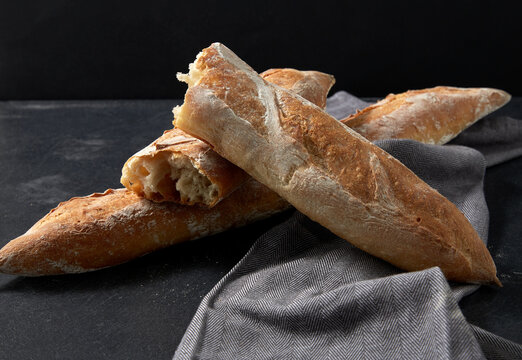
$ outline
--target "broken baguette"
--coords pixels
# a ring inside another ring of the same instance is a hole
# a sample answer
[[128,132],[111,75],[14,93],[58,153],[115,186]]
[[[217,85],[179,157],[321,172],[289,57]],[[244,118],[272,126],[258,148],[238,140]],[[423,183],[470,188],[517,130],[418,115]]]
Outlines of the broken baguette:
[[[243,171],[214,152],[209,145],[185,133],[179,129],[172,129],[166,131],[162,136],[130,158],[123,167],[122,171],[121,182],[125,187],[150,200],[158,202],[168,201],[191,205],[196,204],[202,204],[212,207],[236,189],[249,178]],[[272,69],[265,72],[264,76],[266,80],[280,85],[313,102],[319,106],[325,107],[328,92],[335,81],[333,76],[315,71],[300,71],[293,69]]]
[[109,190],[84,197],[73,198],[60,204],[34,225],[24,234],[8,243],[0,251],[0,272],[28,276],[55,275],[59,274],[87,272],[123,263],[158,249],[177,243],[217,233],[262,219],[288,208],[289,204],[264,186],[251,179],[246,182],[236,191],[213,208],[198,206],[186,206],[173,203],[157,203],[141,198],[133,192],[126,189]]
[[179,129],[172,129],[164,132],[162,136],[127,160],[122,170],[121,183],[128,189],[143,197],[156,202],[167,201],[190,205],[200,203],[211,207],[227,196],[248,179],[248,175],[238,168],[214,152],[209,145],[185,133]]
[[384,99],[342,120],[343,123],[371,141],[389,139],[410,139],[425,143],[442,145],[453,139],[461,132],[485,116],[506,104],[512,98],[509,94],[502,90],[487,88],[462,88],[438,86],[434,88],[408,91],[397,95],[391,94]]
[[486,247],[464,215],[449,201],[425,183],[396,159],[329,115],[313,104],[277,86],[268,83],[224,45],[215,43],[199,53],[188,74],[177,77],[189,85],[183,105],[174,109],[176,126],[190,134],[206,141],[221,155],[279,194],[301,212],[359,248],[406,270],[413,271],[439,266],[448,279],[462,282],[500,284],[493,261]]

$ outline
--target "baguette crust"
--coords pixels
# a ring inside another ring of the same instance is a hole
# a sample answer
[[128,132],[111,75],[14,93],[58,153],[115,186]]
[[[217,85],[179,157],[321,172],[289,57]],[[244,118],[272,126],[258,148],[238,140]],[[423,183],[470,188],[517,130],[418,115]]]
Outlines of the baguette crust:
[[442,145],[448,142],[475,122],[506,104],[512,98],[509,94],[501,90],[488,88],[460,88],[439,86],[434,88],[409,91],[397,95],[391,94],[384,99],[340,121],[345,124],[371,141],[396,138],[416,140],[425,143]]
[[463,214],[450,202],[420,179],[397,160],[311,103],[263,80],[245,63],[222,44],[216,43],[201,52],[187,77],[190,81],[183,106],[175,108],[176,126],[193,135],[210,143],[216,151],[287,200],[300,211],[358,247],[403,269],[413,271],[439,266],[449,280],[477,283],[500,283],[496,277],[495,266],[487,249]]
[[335,82],[335,78],[331,75],[315,71],[301,71],[289,68],[285,68],[281,69],[270,69],[260,74],[263,79],[286,89],[304,98],[318,106],[324,109],[326,106],[326,96]]
[[[128,189],[147,199],[157,202],[167,201],[190,205],[197,204],[203,204],[212,207],[235,190],[249,178],[243,171],[214,152],[209,145],[185,133],[179,129],[172,129],[164,132],[162,136],[127,160],[122,170],[121,183]],[[315,103],[319,106],[325,107],[327,95],[335,80],[333,76],[315,71],[300,71],[293,69],[272,69],[263,73],[266,80],[276,83]]]
[[195,239],[247,224],[270,216],[288,208],[289,204],[264,186],[253,180],[248,180],[243,186],[226,199],[213,208],[198,206],[189,207],[172,203],[155,203],[137,196],[134,192],[124,189],[109,190],[84,197],[73,198],[60,204],[32,227],[24,234],[10,242],[0,250],[0,271],[4,273],[29,276],[51,275],[86,272],[123,263],[153,251],[183,241]]

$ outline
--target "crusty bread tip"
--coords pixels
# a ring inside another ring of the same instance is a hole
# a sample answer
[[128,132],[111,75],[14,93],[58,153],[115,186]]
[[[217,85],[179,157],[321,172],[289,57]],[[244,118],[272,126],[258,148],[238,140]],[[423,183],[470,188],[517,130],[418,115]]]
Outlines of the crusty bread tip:
[[461,88],[442,86],[419,90],[412,90],[399,94],[390,94],[384,99],[346,118],[341,121],[371,141],[389,139],[410,139],[430,144],[445,144],[475,122],[506,104],[512,98],[509,94],[502,90],[487,88]]
[[215,43],[201,52],[191,66],[188,75],[178,77],[189,84],[183,105],[175,109],[175,125],[190,134],[206,141],[221,155],[276,192],[300,211],[356,246],[403,269],[413,271],[439,266],[449,280],[477,283],[499,283],[493,261],[486,247],[464,215],[449,201],[421,180],[397,160],[308,101],[264,80],[243,61],[222,44]]
[[316,71],[301,71],[289,68],[285,68],[281,69],[270,69],[260,74],[260,75],[264,80],[282,87],[304,98],[318,106],[324,109],[326,106],[326,98],[325,94],[327,94],[335,82],[334,76]]

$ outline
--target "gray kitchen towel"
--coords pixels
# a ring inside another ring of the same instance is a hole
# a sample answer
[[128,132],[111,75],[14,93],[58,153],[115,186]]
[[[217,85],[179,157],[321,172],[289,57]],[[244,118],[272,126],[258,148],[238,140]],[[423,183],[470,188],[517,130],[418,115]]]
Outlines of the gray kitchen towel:
[[[522,347],[468,324],[458,306],[458,299],[478,288],[472,285],[449,285],[439,267],[417,272],[405,272],[354,247],[298,212],[288,213],[288,219],[259,238],[245,256],[203,299],[175,354],[174,359],[485,359],[509,359],[522,358]],[[486,161],[479,151],[460,145],[436,146],[401,140],[387,140],[376,143],[393,155],[456,204],[472,223],[483,240],[487,240],[488,210],[482,190]],[[365,106],[364,102],[344,92],[339,92],[328,100],[328,111],[339,119]],[[499,160],[501,151],[492,151]]]
[[496,116],[492,114],[471,127],[462,133],[450,143],[453,144],[458,144],[472,147],[480,151],[485,157],[487,161],[487,166],[492,166],[522,155],[522,130],[519,120],[506,116]]

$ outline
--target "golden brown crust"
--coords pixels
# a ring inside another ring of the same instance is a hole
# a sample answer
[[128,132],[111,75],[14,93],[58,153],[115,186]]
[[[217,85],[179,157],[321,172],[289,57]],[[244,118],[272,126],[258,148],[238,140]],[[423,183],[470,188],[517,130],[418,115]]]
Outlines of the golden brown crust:
[[263,79],[286,89],[304,98],[318,106],[324,109],[326,106],[326,96],[335,82],[335,78],[331,75],[316,71],[301,71],[289,68],[284,68],[280,69],[270,69],[260,74]]
[[217,152],[275,191],[300,211],[358,247],[405,270],[419,270],[438,265],[450,280],[479,283],[499,283],[494,264],[487,249],[465,217],[454,205],[420,179],[397,160],[336,120],[317,107],[281,88],[265,82],[246,64],[222,44],[214,44],[202,52],[194,65],[200,72],[200,77],[187,91],[184,105],[178,109],[176,125],[185,131],[209,142]]
[[198,238],[252,222],[264,218],[288,208],[288,204],[274,193],[253,180],[248,180],[243,186],[226,199],[211,209],[200,206],[189,207],[172,203],[155,203],[139,197],[133,192],[126,189],[108,190],[102,194],[97,193],[89,196],[74,198],[62,203],[39,221],[24,234],[10,242],[0,250],[0,272],[11,274],[30,276],[50,275],[91,271],[125,262],[153,251],[180,242]]
[[447,143],[465,129],[483,117],[504,105],[510,100],[511,96],[507,93],[501,90],[486,88],[459,88],[438,86],[434,88],[408,91],[400,94],[390,94],[384,99],[340,121],[371,141],[396,138],[417,140],[424,143],[439,144]]

